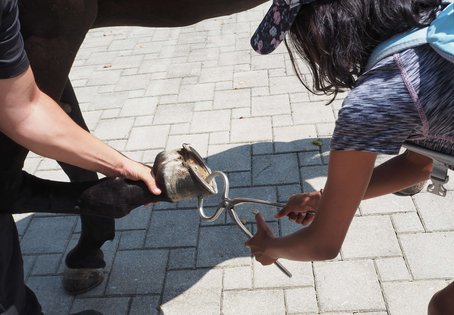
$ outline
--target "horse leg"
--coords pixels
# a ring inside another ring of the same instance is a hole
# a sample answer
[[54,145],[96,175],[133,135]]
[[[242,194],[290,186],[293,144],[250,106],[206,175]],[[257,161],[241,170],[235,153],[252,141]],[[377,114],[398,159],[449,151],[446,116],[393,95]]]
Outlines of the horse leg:
[[[113,218],[88,215],[81,215],[81,234],[78,242],[74,248],[67,254],[65,261],[66,265],[69,269],[65,272],[63,282],[66,289],[71,292],[75,291],[79,292],[95,286],[103,280],[102,274],[95,272],[90,274],[92,280],[89,284],[79,281],[80,277],[75,277],[75,269],[98,268],[105,268],[105,263],[101,249],[102,245],[108,240],[113,240],[115,236],[115,222]],[[62,95],[60,103],[67,112],[70,117],[80,126],[88,131],[88,128],[83,118],[77,99],[70,81],[68,79]],[[61,162],[58,162],[72,182],[96,181],[98,177],[96,173],[89,171]],[[78,274],[83,277],[84,272],[82,271]]]
[[[95,18],[97,9],[95,1],[89,0],[61,1],[47,0],[20,0],[20,17],[26,50],[38,85],[43,91],[55,100],[69,105],[69,115],[83,128],[87,128],[80,111],[79,106],[71,85],[67,78],[78,50]],[[112,240],[115,234],[114,230],[115,226],[114,219],[81,215],[82,231],[78,244],[70,251],[66,258],[66,265],[70,268],[86,268],[87,274],[83,270],[78,273],[73,271],[70,276],[66,271],[64,275],[64,285],[69,291],[74,293],[91,289],[101,283],[103,279],[102,269],[92,272],[87,268],[105,268],[105,263],[100,248],[106,240]],[[98,180],[97,174],[63,163],[59,163],[72,182]]]

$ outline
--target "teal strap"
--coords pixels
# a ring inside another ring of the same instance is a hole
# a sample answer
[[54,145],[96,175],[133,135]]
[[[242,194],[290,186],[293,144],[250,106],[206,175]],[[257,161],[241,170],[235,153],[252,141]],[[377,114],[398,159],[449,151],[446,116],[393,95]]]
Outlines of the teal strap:
[[396,35],[377,46],[373,51],[370,56],[366,67],[366,71],[372,68],[376,63],[384,58],[404,50],[429,43],[433,49],[442,56],[454,63],[454,0],[451,0],[449,5],[442,11],[437,16],[432,22],[430,26],[419,29],[415,29],[401,34]]

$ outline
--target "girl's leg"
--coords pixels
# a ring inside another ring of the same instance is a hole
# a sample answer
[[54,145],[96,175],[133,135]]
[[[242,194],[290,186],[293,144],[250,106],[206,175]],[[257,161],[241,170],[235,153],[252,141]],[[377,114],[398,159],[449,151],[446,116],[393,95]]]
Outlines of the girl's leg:
[[454,314],[454,282],[435,294],[432,298],[429,304],[428,309],[428,315],[443,315]]

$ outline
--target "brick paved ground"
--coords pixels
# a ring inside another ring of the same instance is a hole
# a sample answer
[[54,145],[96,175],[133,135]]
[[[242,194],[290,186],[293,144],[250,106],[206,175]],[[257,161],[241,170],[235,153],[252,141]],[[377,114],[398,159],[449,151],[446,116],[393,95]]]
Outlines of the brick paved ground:
[[[388,196],[362,203],[338,258],[328,262],[307,263],[283,262],[295,275],[289,280],[273,266],[263,267],[254,262],[243,245],[245,238],[225,215],[214,223],[202,222],[195,210],[195,201],[158,205],[136,209],[131,215],[117,221],[115,240],[104,245],[107,263],[106,279],[101,286],[86,294],[75,297],[64,294],[61,284],[64,255],[78,240],[80,225],[77,217],[62,215],[16,215],[22,241],[27,282],[37,293],[47,314],[65,314],[88,308],[94,308],[112,315],[135,314],[197,314],[314,314],[423,315],[431,295],[454,279],[454,196],[452,183],[447,198],[436,197],[426,192],[413,197]],[[295,77],[284,46],[270,56],[258,56],[250,49],[249,38],[267,6],[263,6],[244,13],[206,21],[190,27],[169,29],[125,28],[109,28],[90,31],[74,65],[71,76],[87,122],[94,134],[133,158],[151,163],[158,152],[177,148],[184,142],[189,142],[206,158],[211,168],[227,171],[231,180],[231,195],[283,201],[292,193],[321,188],[325,180],[329,140],[341,99],[326,107],[326,100],[308,94]],[[66,181],[66,177],[55,162],[30,154],[25,169],[39,176]],[[285,220],[278,222],[272,219],[272,209],[261,208],[276,233],[287,234],[297,228]],[[240,207],[239,211],[252,229],[250,207]],[[320,148],[312,144],[313,138],[320,138],[324,144]]]

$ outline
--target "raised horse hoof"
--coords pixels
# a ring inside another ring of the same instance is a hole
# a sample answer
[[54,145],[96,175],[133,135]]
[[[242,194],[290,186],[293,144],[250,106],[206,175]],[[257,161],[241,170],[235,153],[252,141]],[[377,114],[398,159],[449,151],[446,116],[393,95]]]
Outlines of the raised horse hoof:
[[428,181],[424,181],[417,184],[404,189],[394,193],[395,195],[402,196],[412,196],[422,191],[422,190],[425,186],[427,182]]
[[176,202],[196,197],[213,195],[217,193],[217,186],[214,180],[208,182],[207,179],[212,172],[198,152],[188,144],[183,144],[182,148],[177,150],[160,152],[156,157],[153,167],[155,178],[158,185],[171,202]]
[[[63,286],[66,291],[70,294],[75,295],[81,294],[89,291],[93,289],[102,283],[104,279],[104,268],[71,268],[67,267],[64,272],[63,277]],[[98,314],[97,312],[92,314]]]

